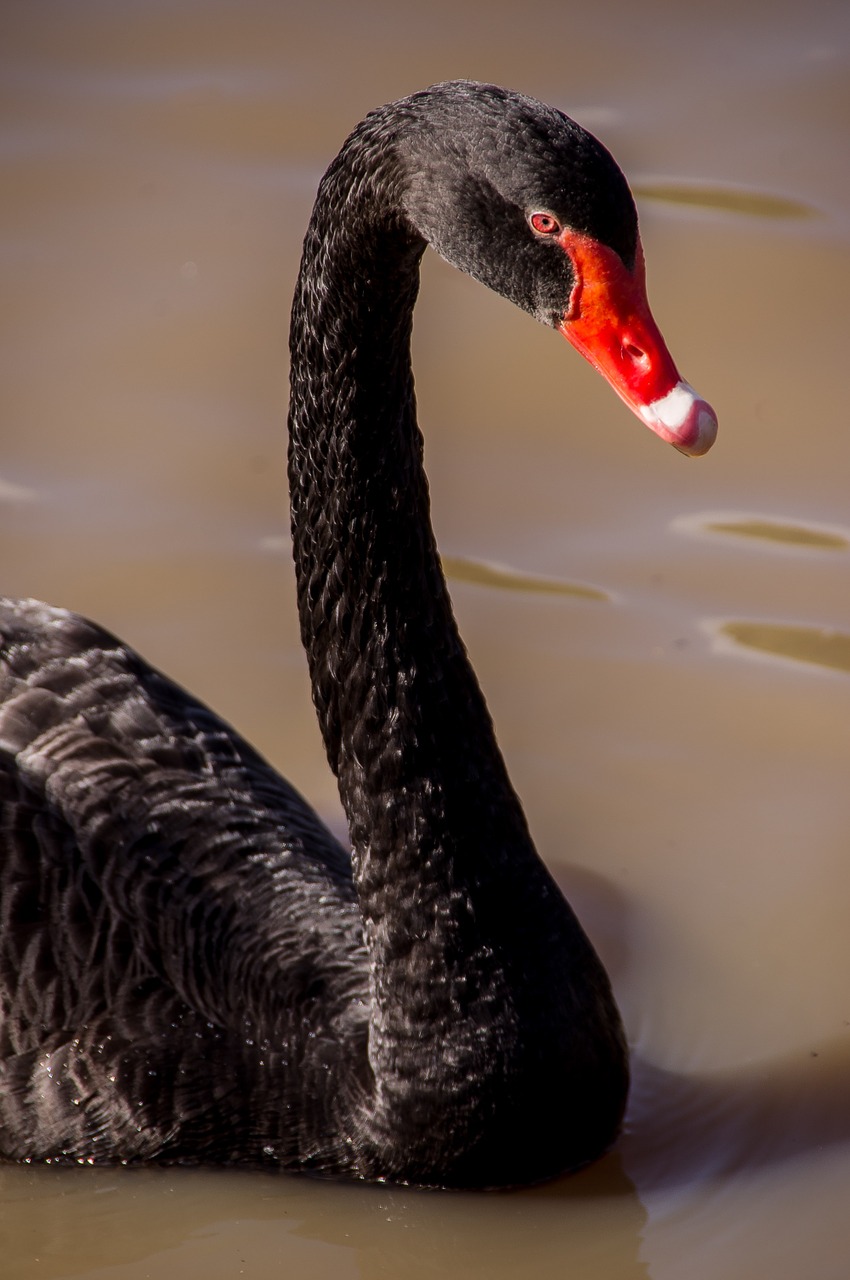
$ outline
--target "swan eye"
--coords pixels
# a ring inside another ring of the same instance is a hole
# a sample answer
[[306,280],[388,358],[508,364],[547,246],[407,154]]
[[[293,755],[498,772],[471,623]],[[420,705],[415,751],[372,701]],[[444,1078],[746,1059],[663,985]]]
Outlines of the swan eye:
[[561,229],[559,222],[552,215],[542,212],[534,212],[529,217],[529,224],[535,232],[542,236],[550,236],[557,235]]

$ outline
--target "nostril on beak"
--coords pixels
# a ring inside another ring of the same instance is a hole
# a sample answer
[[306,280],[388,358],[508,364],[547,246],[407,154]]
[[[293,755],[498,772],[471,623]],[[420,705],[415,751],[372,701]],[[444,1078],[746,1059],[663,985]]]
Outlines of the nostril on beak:
[[632,343],[626,342],[623,347],[623,352],[636,363],[642,363],[646,361],[646,354],[643,349]]

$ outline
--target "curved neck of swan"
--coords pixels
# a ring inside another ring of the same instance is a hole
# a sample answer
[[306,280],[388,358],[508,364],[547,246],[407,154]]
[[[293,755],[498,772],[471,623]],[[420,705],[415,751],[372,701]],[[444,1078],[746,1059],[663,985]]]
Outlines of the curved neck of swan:
[[339,206],[337,193],[322,191],[308,233],[293,311],[289,462],[292,522],[302,636],[309,660],[315,704],[331,766],[337,774],[357,856],[388,855],[441,843],[460,823],[465,843],[485,826],[498,796],[499,822],[528,837],[495,740],[488,711],[458,634],[434,539],[416,415],[410,357],[410,337],[423,241],[396,219],[377,226],[366,201]]
[[[420,1073],[427,1038],[444,1060],[440,1080],[446,1082],[445,1045],[467,1025],[470,1043],[454,1057],[461,1078],[471,1053],[507,1052],[517,991],[563,961],[557,940],[566,908],[534,851],[520,805],[507,777],[484,700],[457,632],[434,540],[415,409],[410,358],[410,334],[423,242],[399,219],[384,215],[380,227],[366,200],[358,204],[335,187],[333,170],[313,213],[293,309],[289,464],[293,537],[301,624],[319,721],[349,821],[356,883],[372,965],[372,1004],[369,1055],[377,1076],[402,1070],[407,1045]],[[481,1026],[490,1026],[500,1045],[483,1043]],[[527,937],[530,919],[537,919],[536,937]]]

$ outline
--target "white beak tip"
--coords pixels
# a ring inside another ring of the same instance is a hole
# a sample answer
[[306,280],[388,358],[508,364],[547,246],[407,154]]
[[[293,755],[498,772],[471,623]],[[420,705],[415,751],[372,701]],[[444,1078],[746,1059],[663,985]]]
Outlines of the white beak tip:
[[709,451],[715,441],[718,425],[717,416],[709,403],[700,398],[690,385],[680,379],[678,384],[663,397],[647,405],[641,412],[641,416],[647,425],[663,439],[688,456],[700,456]]

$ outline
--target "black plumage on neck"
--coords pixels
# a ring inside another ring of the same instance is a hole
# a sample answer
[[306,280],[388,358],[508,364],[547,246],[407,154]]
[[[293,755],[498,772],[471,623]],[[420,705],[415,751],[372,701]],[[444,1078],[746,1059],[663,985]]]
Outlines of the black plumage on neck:
[[[446,1186],[502,1186],[542,1180],[599,1156],[617,1135],[628,1086],[627,1052],[609,981],[588,939],[537,854],[499,749],[486,705],[458,634],[432,531],[410,360],[412,316],[425,244],[541,321],[559,328],[587,282],[642,275],[634,206],[621,172],[604,148],[559,111],[493,86],[457,81],[378,109],[356,127],[322,181],[306,240],[292,314],[289,475],[300,622],[320,727],[350,824],[351,858],[298,793],[223,721],[109,634],[73,614],[29,601],[0,601],[0,1152],[12,1159],[239,1162],[353,1177]],[[694,399],[679,432],[692,453],[711,444]],[[642,300],[627,277],[622,312]]]
[[[410,361],[410,335],[426,229],[455,264],[483,277],[479,243],[464,220],[469,164],[449,126],[458,96],[441,88],[372,114],[351,136],[322,183],[305,242],[291,328],[290,486],[300,619],[319,722],[349,822],[355,879],[372,975],[368,1059],[377,1090],[361,1115],[368,1146],[401,1134],[407,1161],[434,1160],[435,1149],[454,1152],[449,1181],[481,1181],[483,1164],[495,1184],[525,1166],[533,1178],[562,1167],[565,1147],[589,1156],[614,1136],[621,1116],[627,1078],[622,1033],[606,976],[586,937],[534,850],[522,810],[508,777],[485,702],[457,631],[433,535]],[[487,281],[524,306],[527,268],[498,258]],[[542,286],[563,299],[566,266],[559,254]],[[499,191],[490,197],[510,224],[518,205]],[[431,204],[442,209],[440,227],[427,227]],[[492,191],[492,174],[475,178],[478,192]],[[448,1093],[458,1100],[454,1111],[434,1104]],[[493,129],[487,101],[482,129]]]

